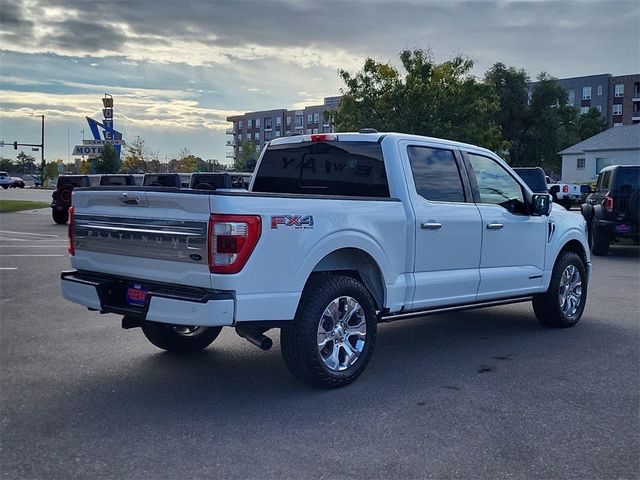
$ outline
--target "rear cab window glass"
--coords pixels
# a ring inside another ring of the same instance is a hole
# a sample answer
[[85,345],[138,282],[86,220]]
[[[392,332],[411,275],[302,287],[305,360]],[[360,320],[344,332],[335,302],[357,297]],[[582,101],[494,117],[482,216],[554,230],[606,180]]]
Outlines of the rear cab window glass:
[[390,197],[389,188],[380,144],[376,142],[345,141],[341,142],[308,142],[293,144],[272,145],[265,151],[253,184],[252,191],[260,192],[322,195],[375,197]]
[[419,196],[431,201],[452,202],[466,202],[463,184],[453,151],[419,146],[408,146],[408,153],[416,190]]

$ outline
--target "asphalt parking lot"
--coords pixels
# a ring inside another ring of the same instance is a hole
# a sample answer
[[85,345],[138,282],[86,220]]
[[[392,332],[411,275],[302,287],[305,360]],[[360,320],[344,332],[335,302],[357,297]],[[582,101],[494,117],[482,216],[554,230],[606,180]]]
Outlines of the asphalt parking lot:
[[636,478],[640,477],[640,319],[640,248],[632,245],[614,246],[608,257],[595,257],[586,311],[577,327],[560,331],[539,326],[528,303],[381,325],[375,352],[367,371],[352,386],[334,391],[316,391],[298,383],[289,375],[280,356],[278,334],[271,332],[275,348],[264,353],[227,329],[208,350],[183,357],[165,353],[148,343],[139,330],[121,330],[117,316],[96,314],[60,298],[59,271],[69,268],[66,252],[66,226],[53,224],[48,209],[0,216],[0,429],[0,475],[3,479],[24,478],[325,478]]

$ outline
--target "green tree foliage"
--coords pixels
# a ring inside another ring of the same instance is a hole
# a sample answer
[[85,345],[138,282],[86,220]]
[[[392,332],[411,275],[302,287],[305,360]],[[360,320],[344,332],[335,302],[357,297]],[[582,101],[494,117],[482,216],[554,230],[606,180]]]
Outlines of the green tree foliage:
[[406,73],[402,76],[393,66],[367,58],[361,71],[353,74],[341,69],[339,73],[346,85],[338,109],[333,115],[333,123],[338,131],[352,131],[370,127],[383,131],[396,131],[468,142],[499,150],[504,147],[500,129],[493,117],[499,108],[499,100],[492,86],[477,81],[471,73],[473,61],[460,56],[438,64],[429,50],[415,49],[401,52],[400,59]]
[[125,154],[120,167],[121,172],[126,173],[147,173],[148,171],[147,159],[148,153],[144,140],[140,137],[136,136],[131,145],[126,146]]
[[101,174],[110,174],[118,172],[120,166],[115,149],[111,143],[105,143],[102,150],[102,154],[98,158],[96,162],[95,167],[96,173]]
[[59,176],[59,172],[58,165],[56,162],[47,162],[46,166],[45,166],[43,178],[45,180],[50,180],[58,177]]
[[64,173],[67,174],[75,174],[79,173],[79,170],[74,162],[72,162],[64,164]]
[[592,107],[586,114],[581,115],[578,119],[577,126],[579,141],[581,141],[591,137],[601,132],[607,128],[607,121],[603,118],[598,110]]
[[529,99],[527,92],[528,75],[524,70],[506,66],[497,62],[485,75],[485,82],[493,87],[500,100],[500,109],[493,118],[501,127],[502,133],[509,147],[505,155],[512,166],[541,166],[549,173],[559,173],[561,162],[558,152],[606,128],[606,123],[595,109],[584,115],[580,115],[578,109],[567,104],[567,93],[549,74],[541,73]]
[[15,168],[15,166],[14,161],[8,158],[0,158],[0,170],[5,171],[13,171]]
[[17,156],[15,163],[15,170],[20,173],[32,173],[36,172],[35,158],[31,155],[26,154],[22,150]]
[[240,147],[241,151],[238,157],[235,162],[235,170],[241,172],[252,172],[255,168],[259,154],[256,145],[251,141],[247,140],[242,143]]

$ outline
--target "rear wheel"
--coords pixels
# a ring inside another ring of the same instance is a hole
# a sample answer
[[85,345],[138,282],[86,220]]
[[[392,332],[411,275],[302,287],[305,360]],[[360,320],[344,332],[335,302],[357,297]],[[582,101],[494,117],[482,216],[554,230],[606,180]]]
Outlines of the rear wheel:
[[157,347],[171,352],[184,353],[199,351],[207,347],[217,338],[223,327],[208,327],[167,324],[149,321],[144,321],[141,327],[145,336],[151,343]]
[[52,211],[52,217],[55,223],[60,224],[66,224],[68,220],[69,214],[68,215],[68,210],[64,209],[55,209],[53,210]]
[[325,388],[335,388],[348,385],[357,379],[364,370],[372,354],[376,337],[376,326],[375,306],[370,294],[360,282],[349,276],[323,274],[312,278],[306,286],[293,323],[281,330],[281,348],[285,363],[293,375],[301,381],[310,385]]
[[606,230],[596,225],[595,219],[592,219],[590,227],[591,252],[595,256],[606,256],[608,252],[611,241],[611,234]]
[[554,266],[549,288],[545,293],[535,295],[533,299],[533,306],[537,319],[544,325],[559,328],[571,327],[579,321],[584,310],[587,294],[587,279],[586,270],[582,258],[574,252],[565,251],[561,253]]

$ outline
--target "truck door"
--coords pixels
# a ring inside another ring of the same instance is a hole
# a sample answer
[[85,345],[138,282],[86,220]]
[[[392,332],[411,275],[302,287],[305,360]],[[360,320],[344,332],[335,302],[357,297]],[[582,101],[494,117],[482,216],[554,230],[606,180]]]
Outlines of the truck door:
[[410,171],[407,177],[409,193],[416,219],[414,269],[415,289],[412,308],[417,309],[475,301],[478,288],[482,233],[480,214],[471,197],[471,193],[462,164],[462,159],[456,148],[423,142],[401,142],[401,150]]
[[480,266],[480,287],[478,291],[478,301],[539,292],[543,273],[548,225],[547,217],[529,215],[522,185],[496,160],[488,156],[467,152],[470,181],[476,191],[477,203],[482,219],[482,250]]

